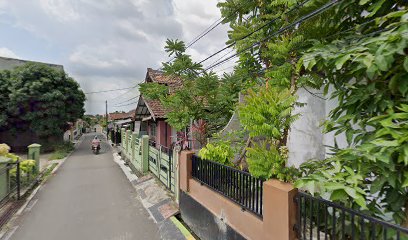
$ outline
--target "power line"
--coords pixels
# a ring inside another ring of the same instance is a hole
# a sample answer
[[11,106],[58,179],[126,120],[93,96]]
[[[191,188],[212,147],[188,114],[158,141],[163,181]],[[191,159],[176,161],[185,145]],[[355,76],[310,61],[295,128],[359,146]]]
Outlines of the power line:
[[[186,49],[190,48],[193,45],[200,40],[206,35],[212,31],[221,24],[222,24],[223,20],[228,18],[229,17],[233,15],[231,14],[224,18],[222,16],[213,23],[197,36],[190,41],[187,45]],[[175,55],[174,57],[169,60],[166,62],[167,64],[173,61],[176,57]],[[241,7],[239,6],[235,9],[234,13],[236,13]]]
[[[332,7],[336,4],[343,0],[332,0],[332,1],[313,11],[300,18],[296,21],[286,26],[281,28],[277,31],[268,36],[260,41],[259,41],[244,49],[223,60],[206,68],[205,71],[207,71],[225,62],[254,47],[259,45],[263,42],[284,32],[289,29],[294,27],[303,22],[319,14]],[[308,1],[310,0],[305,0]],[[228,45],[229,46],[232,44]]]
[[87,94],[91,94],[100,93],[109,92],[118,91],[130,89],[136,88],[138,86],[134,86],[134,87],[123,88],[117,89],[104,90],[100,91],[90,92],[84,93]]
[[139,103],[137,101],[135,102],[131,102],[133,103],[125,104],[116,106],[112,106],[116,108],[118,107],[122,107],[132,105]]
[[212,27],[207,30],[204,31],[204,33],[189,44],[188,45],[186,48],[187,49],[189,48],[201,39],[206,35],[217,27],[222,23],[222,16],[220,19],[215,22],[220,21]]
[[255,33],[259,31],[269,25],[280,19],[283,14],[288,14],[302,6],[303,6],[308,2],[311,0],[306,0],[292,8],[287,11],[283,13],[279,16],[274,18],[260,27],[244,36],[232,43],[214,53],[209,56],[198,63],[199,64],[201,64],[211,58],[226,50],[227,49],[232,47],[236,45],[237,41],[240,41],[247,38],[251,36]]
[[[133,89],[131,89],[129,90],[124,93],[120,94],[116,96],[109,100],[112,101],[125,95],[131,92]],[[137,87],[136,85],[135,87]]]
[[133,97],[125,101],[117,103],[116,105],[120,105],[120,104],[128,102],[135,99],[139,97],[140,95],[135,96],[137,97]]

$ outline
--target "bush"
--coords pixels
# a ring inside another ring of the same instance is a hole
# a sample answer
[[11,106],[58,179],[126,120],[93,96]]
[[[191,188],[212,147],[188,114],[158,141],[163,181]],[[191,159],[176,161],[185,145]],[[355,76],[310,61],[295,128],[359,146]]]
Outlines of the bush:
[[54,150],[55,149],[51,156],[50,155],[49,160],[61,159],[65,158],[68,154],[74,150],[74,144],[69,142],[63,144],[54,146]]

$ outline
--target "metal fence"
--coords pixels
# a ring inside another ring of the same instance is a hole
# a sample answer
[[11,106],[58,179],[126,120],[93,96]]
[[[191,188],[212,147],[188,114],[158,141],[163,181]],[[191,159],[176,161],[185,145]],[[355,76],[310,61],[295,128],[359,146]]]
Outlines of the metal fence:
[[298,208],[296,229],[298,234],[298,239],[303,240],[333,240],[337,239],[352,240],[378,240],[376,239],[387,240],[394,239],[399,240],[408,239],[408,229],[364,214],[360,212],[326,200],[312,196],[303,192],[299,192],[296,197]]
[[148,167],[149,171],[153,173],[171,192],[175,192],[175,173],[173,165],[173,154],[172,150],[153,141],[149,141],[149,153],[148,157],[149,161],[148,160],[149,165]]
[[20,162],[18,161],[14,163],[8,163],[3,166],[0,170],[0,206],[2,206],[10,199],[14,197],[18,199],[20,198],[21,181]]
[[246,172],[235,169],[231,167],[220,164],[219,163],[207,160],[203,160],[197,156],[192,156],[192,177],[201,183],[218,192],[241,206],[243,210],[247,210],[255,214],[259,217],[262,217],[263,211],[263,180],[255,178]]

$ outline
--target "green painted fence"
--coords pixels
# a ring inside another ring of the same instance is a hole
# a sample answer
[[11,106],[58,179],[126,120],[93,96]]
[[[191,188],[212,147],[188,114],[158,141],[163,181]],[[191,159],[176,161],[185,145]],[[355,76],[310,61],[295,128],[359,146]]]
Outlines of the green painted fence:
[[132,169],[140,173],[144,174],[149,171],[159,179],[173,194],[178,187],[176,174],[174,168],[175,165],[173,159],[173,151],[163,146],[157,145],[153,142],[149,142],[149,137],[147,136],[139,137],[138,134],[122,129],[122,154],[126,158],[128,163]]
[[156,147],[154,142],[150,142],[149,145],[149,163],[148,161],[149,167],[149,171],[153,173],[171,192],[175,192],[176,187],[175,186],[175,173],[174,168],[173,155],[172,151],[167,148],[163,146]]

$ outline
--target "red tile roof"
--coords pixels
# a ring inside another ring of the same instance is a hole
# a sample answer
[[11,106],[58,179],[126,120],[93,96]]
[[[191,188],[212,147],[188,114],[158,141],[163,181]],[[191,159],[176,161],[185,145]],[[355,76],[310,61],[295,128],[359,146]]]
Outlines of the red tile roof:
[[161,103],[160,100],[152,100],[144,98],[143,99],[150,113],[154,119],[166,118],[165,117],[165,116],[167,112]]
[[174,91],[182,86],[182,81],[179,77],[175,76],[171,76],[165,75],[165,73],[161,71],[157,70],[154,70],[148,67],[145,82],[153,82],[167,85],[169,88],[170,93],[174,92]]
[[130,118],[134,118],[133,117],[135,113],[135,110],[132,110],[132,111],[125,113],[110,113],[109,116],[109,120],[112,121],[121,120]]
[[[153,70],[152,68],[148,68],[147,71],[145,82],[153,82],[166,85],[169,87],[169,92],[171,93],[182,86],[182,80],[178,77],[176,77],[165,75],[165,73],[161,71],[157,70]],[[149,110],[149,111],[154,119],[161,118],[165,118],[165,116],[167,112],[166,110],[161,103],[160,100],[152,100],[144,98],[143,99]]]

